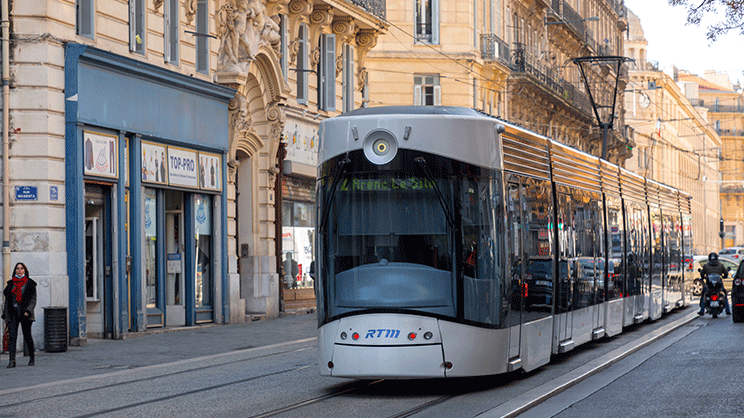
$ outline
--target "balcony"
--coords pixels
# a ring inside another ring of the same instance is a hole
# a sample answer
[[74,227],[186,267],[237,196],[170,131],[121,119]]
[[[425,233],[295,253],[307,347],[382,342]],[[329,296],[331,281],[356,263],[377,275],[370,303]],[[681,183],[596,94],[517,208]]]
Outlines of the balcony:
[[716,129],[716,132],[721,136],[725,136],[730,137],[732,136],[737,137],[744,136],[744,130],[742,129],[736,130],[738,129]]
[[386,0],[347,0],[352,4],[383,20],[386,20]]
[[525,49],[524,45],[518,44],[512,54],[511,66],[514,76],[517,73],[525,73],[530,75],[541,84],[549,89],[557,96],[576,107],[588,115],[593,115],[593,110],[590,102],[588,96],[571,83],[565,80],[560,77],[558,70],[555,66],[550,66],[545,62],[540,60]]
[[502,40],[494,34],[481,34],[480,41],[482,59],[489,61],[498,61],[506,66],[510,65],[509,54],[510,56],[510,50],[506,42]]
[[552,7],[553,11],[548,13],[548,18],[553,20],[553,22],[559,22],[570,28],[577,38],[584,43],[590,50],[596,50],[597,45],[592,32],[588,27],[583,17],[571,7],[566,0],[552,0]]
[[738,105],[729,105],[707,104],[707,105],[703,103],[702,106],[706,107],[709,112],[726,113],[744,113],[744,105],[740,104]]

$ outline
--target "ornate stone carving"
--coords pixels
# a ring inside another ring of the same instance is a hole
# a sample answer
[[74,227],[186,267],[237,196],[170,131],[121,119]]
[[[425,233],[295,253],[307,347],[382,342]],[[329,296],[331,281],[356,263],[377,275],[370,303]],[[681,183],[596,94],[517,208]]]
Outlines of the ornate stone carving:
[[187,25],[191,25],[193,21],[196,14],[198,0],[184,0],[185,16]]
[[218,56],[218,71],[234,71],[247,72],[248,67],[255,58],[259,48],[265,45],[269,45],[277,51],[279,50],[280,37],[278,24],[267,15],[265,7],[261,0],[228,0],[220,9],[217,14],[218,26],[218,37],[220,41],[220,46]]
[[233,158],[227,163],[228,171],[228,179],[227,179],[229,183],[235,183],[236,179],[237,170],[240,164],[240,161]]
[[310,64],[311,68],[316,68],[320,60],[320,47],[319,43],[320,39],[320,35],[324,32],[324,28],[328,27],[333,21],[334,14],[330,5],[315,5],[311,14],[310,15],[310,26],[311,24],[310,35],[311,49]]
[[378,31],[370,29],[360,29],[356,34],[357,56],[357,76],[358,90],[363,90],[366,80],[366,72],[365,61],[367,53],[377,44]]
[[230,117],[230,124],[233,128],[233,141],[237,141],[241,137],[246,137],[252,128],[252,120],[250,111],[249,111],[246,98],[241,93],[236,93],[235,97],[228,102],[228,109]]
[[312,12],[314,6],[311,0],[291,0],[288,6],[290,26],[289,35],[289,39],[292,39],[289,50],[290,50],[289,63],[290,67],[294,66],[296,62],[296,58],[299,47],[299,41],[298,36],[300,24],[309,20],[308,18]]
[[279,105],[277,102],[271,102],[266,108],[266,117],[270,127],[270,139],[273,143],[277,143],[281,139],[281,135],[284,129],[286,118],[284,107]]
[[345,52],[343,49],[343,45],[349,43],[355,43],[356,26],[351,16],[339,16],[334,18],[332,25],[332,30],[336,37],[336,50],[337,54],[336,67],[336,77],[343,71],[343,55]]
[[163,5],[164,0],[153,0],[153,7],[155,12],[157,12],[159,8]]

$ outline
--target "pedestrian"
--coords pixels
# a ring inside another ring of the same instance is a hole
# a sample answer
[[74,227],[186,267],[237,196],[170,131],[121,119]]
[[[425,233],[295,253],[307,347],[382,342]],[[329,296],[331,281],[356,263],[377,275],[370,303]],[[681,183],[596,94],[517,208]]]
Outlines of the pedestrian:
[[23,334],[24,340],[30,356],[28,365],[32,367],[35,363],[35,349],[31,331],[32,324],[35,319],[34,311],[37,299],[36,282],[30,279],[28,270],[25,264],[20,262],[15,265],[13,278],[8,281],[3,293],[4,297],[4,301],[2,317],[8,324],[9,328],[9,349],[10,359],[7,368],[11,368],[16,366],[15,354],[16,354],[16,344],[18,333],[18,327],[20,324]]

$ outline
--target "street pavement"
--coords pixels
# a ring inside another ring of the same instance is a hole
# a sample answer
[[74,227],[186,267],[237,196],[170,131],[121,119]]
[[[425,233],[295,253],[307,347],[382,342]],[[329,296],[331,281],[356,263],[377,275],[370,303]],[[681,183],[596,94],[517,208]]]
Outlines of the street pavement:
[[24,357],[22,352],[17,353],[17,368],[7,369],[9,354],[0,354],[0,396],[15,392],[19,389],[55,382],[60,382],[145,367],[210,356],[258,347],[265,347],[300,340],[317,338],[317,317],[315,313],[304,313],[285,316],[275,319],[228,325],[208,324],[198,326],[167,329],[157,329],[134,335],[129,335],[123,340],[88,339],[86,344],[79,346],[69,346],[67,352],[54,352],[37,351],[35,366],[27,367],[28,357]]

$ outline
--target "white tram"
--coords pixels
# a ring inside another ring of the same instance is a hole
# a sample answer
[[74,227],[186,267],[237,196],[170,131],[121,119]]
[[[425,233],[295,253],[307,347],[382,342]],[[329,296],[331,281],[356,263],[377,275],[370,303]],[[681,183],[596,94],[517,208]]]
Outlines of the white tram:
[[357,378],[421,378],[490,375],[521,369],[529,371],[549,362],[552,354],[564,353],[583,343],[622,332],[625,326],[660,317],[664,312],[686,304],[683,254],[690,253],[691,233],[690,196],[519,127],[466,108],[414,106],[361,109],[321,122],[317,196],[316,286],[319,323],[319,367],[322,375]]

